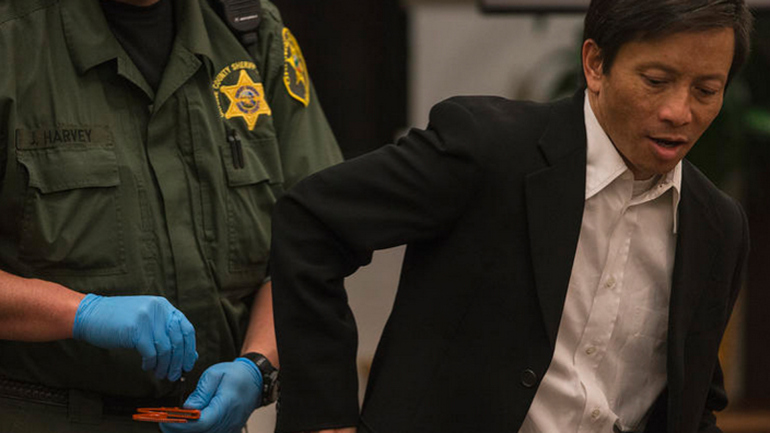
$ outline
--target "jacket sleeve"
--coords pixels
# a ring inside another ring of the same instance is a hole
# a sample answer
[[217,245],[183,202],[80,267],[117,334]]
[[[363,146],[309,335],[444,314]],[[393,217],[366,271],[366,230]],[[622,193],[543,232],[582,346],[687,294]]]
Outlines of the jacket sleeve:
[[[286,82],[288,65],[286,60],[287,42],[291,38],[290,33],[284,26],[277,8],[270,2],[263,0],[263,21],[260,25],[257,47],[251,53],[257,62],[264,81],[265,90],[272,113],[280,150],[285,188],[288,189],[305,176],[342,161],[342,155],[322,109],[311,80],[308,74],[308,95],[299,94],[293,97]],[[296,57],[302,61],[300,68],[307,68],[301,53]]]
[[723,375],[720,363],[718,361],[715,369],[714,376],[710,388],[705,409],[698,430],[701,433],[722,433],[722,431],[716,424],[716,418],[714,411],[723,410],[727,404],[727,397],[723,382]]
[[[728,399],[726,391],[724,387],[724,378],[722,369],[719,361],[717,361],[715,369],[706,402],[706,406],[702,416],[698,431],[701,433],[721,433],[722,431],[716,424],[716,420],[715,411],[720,411],[726,408],[728,403]],[[736,265],[731,287],[731,293],[729,301],[729,310],[732,311],[743,283],[745,280],[747,260],[749,251],[749,232],[748,221],[745,213],[741,206],[736,201],[735,205],[740,213],[742,228],[742,235],[740,247],[741,252]],[[726,328],[729,315],[722,328]]]
[[357,330],[343,285],[344,278],[369,261],[374,250],[435,239],[450,228],[471,202],[480,178],[481,151],[473,145],[482,140],[468,111],[456,103],[446,102],[436,106],[431,112],[431,123],[427,130],[413,130],[398,142],[313,175],[300,183],[277,203],[273,219],[273,244],[271,260],[276,328],[281,366],[281,393],[276,432],[292,432],[357,425],[359,416],[356,362]]

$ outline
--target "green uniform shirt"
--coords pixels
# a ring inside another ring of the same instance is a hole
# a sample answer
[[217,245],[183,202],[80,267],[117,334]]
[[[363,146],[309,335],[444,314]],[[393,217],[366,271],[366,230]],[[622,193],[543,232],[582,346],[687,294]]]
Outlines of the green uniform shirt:
[[[297,42],[283,26],[276,8],[265,0],[258,41],[250,56],[206,0],[179,0],[175,2],[177,36],[158,91],[154,92],[112,35],[97,0],[9,0],[0,5],[0,269],[17,275],[54,281],[81,292],[109,295],[162,295],[183,311],[196,328],[199,357],[191,381],[211,364],[238,356],[254,293],[264,279],[270,239],[270,213],[277,196],[304,176],[341,160],[340,153],[314,93]],[[159,396],[173,391],[174,385],[142,371],[140,357],[133,350],[103,350],[82,342],[69,340],[51,343],[0,342],[0,374],[20,380],[126,396]]]

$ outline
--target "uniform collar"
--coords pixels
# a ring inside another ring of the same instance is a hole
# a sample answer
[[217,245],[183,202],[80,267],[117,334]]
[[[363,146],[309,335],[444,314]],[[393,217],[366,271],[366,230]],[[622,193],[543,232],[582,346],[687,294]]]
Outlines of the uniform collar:
[[[123,55],[123,51],[110,29],[99,4],[99,0],[61,0],[61,14],[63,27],[67,45],[77,71],[81,74],[98,65],[117,58]],[[216,13],[202,2],[191,0],[174,1],[177,30],[175,44],[179,43],[192,53],[202,55],[211,59],[213,51],[209,41],[204,20],[204,13]]]
[[193,54],[203,55],[210,59],[213,58],[213,52],[204,15],[215,14],[206,1],[188,0],[176,0],[175,3],[177,38],[176,42],[180,44]]
[[[585,200],[593,197],[620,176],[626,175],[633,179],[629,169],[606,133],[600,125],[593,111],[586,91],[584,102],[584,112],[587,140],[587,156]],[[682,162],[680,161],[673,169],[661,177],[652,190],[644,195],[651,194],[657,196],[661,195],[672,188],[673,232],[677,233],[678,207],[681,195],[682,173]]]
[[99,4],[99,0],[61,0],[61,17],[66,42],[73,62],[77,70],[81,74],[98,65],[117,58],[122,52],[119,44],[112,34]]

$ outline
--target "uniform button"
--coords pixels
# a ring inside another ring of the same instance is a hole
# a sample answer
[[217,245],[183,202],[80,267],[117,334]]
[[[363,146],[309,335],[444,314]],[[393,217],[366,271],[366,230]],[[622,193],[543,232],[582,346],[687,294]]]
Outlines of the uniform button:
[[591,417],[595,419],[599,417],[601,414],[600,410],[598,409],[594,409],[591,414]]
[[590,347],[586,349],[586,354],[591,355],[595,353],[596,352],[596,348],[594,347]]
[[606,280],[605,285],[605,287],[609,289],[614,287],[616,283],[614,277],[610,277]]
[[521,377],[521,384],[528,388],[533,388],[536,384],[538,379],[536,374],[532,369],[527,369],[522,372]]

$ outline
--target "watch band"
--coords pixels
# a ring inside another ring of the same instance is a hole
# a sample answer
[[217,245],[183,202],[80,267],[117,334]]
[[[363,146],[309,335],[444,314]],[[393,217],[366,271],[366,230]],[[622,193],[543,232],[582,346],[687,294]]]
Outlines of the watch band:
[[278,369],[276,369],[264,355],[256,352],[250,352],[239,356],[251,360],[261,372],[263,381],[263,385],[261,397],[261,406],[266,406],[276,401],[278,397],[280,387],[278,377]]

